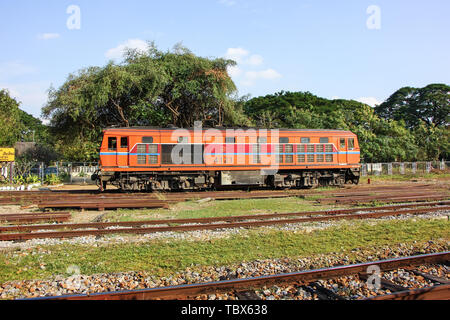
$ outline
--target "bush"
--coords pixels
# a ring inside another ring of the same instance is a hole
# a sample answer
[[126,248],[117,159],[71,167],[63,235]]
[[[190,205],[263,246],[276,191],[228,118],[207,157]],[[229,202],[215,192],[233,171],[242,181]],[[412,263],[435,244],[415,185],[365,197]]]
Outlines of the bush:
[[50,174],[45,177],[45,183],[49,185],[53,185],[61,183],[61,178],[55,174]]
[[36,175],[32,175],[34,174],[30,175],[26,178],[26,183],[29,184],[33,184],[39,182],[39,177]]

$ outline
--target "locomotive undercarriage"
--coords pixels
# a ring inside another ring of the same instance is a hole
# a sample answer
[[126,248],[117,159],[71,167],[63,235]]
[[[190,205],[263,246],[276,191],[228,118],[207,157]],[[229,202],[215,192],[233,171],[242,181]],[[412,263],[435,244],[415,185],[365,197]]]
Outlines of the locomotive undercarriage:
[[101,190],[106,189],[107,184],[111,184],[124,191],[169,191],[176,190],[180,191],[187,190],[211,190],[229,187],[234,187],[255,186],[273,188],[312,188],[322,186],[342,186],[347,183],[358,184],[360,172],[358,167],[351,169],[305,170],[297,170],[281,171],[271,174],[264,174],[259,171],[207,171],[185,172],[101,172],[93,174],[92,179],[96,180]]

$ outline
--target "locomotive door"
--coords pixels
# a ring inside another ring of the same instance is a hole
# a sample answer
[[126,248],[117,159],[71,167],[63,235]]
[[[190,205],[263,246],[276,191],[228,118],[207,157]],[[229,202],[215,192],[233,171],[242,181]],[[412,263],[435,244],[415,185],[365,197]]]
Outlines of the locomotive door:
[[345,138],[341,138],[339,139],[338,154],[338,163],[342,164],[343,163],[347,164],[348,162],[348,157],[346,140]]
[[109,151],[105,154],[108,155],[104,162],[102,162],[103,165],[108,166],[117,166],[117,137],[110,137],[112,136],[108,137],[108,142],[107,151]]
[[118,149],[116,155],[117,166],[121,167],[128,166],[129,146],[129,138],[127,137],[119,137],[118,144]]

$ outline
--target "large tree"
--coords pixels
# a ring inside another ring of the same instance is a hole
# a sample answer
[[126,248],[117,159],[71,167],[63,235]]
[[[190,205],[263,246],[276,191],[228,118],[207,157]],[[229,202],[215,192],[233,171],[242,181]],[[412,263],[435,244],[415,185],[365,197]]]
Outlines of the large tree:
[[353,100],[346,100],[342,99],[330,100],[316,96],[308,92],[281,92],[273,95],[268,95],[249,100],[244,107],[246,113],[259,126],[270,128],[299,128],[338,129],[349,130],[358,135],[361,151],[362,162],[371,162],[404,161],[414,159],[418,153],[413,134],[405,127],[404,123],[392,120],[386,120],[379,117],[370,106]]
[[48,104],[42,109],[43,116],[51,120],[52,132],[59,138],[57,145],[68,159],[77,160],[96,157],[102,129],[109,126],[164,126],[170,124],[181,127],[193,126],[195,120],[200,120],[206,125],[236,124],[235,121],[246,122],[239,108],[235,108],[235,102],[232,98],[236,90],[235,86],[227,72],[228,67],[235,64],[233,60],[203,58],[195,55],[187,49],[178,44],[172,51],[164,52],[158,50],[153,43],[149,43],[146,53],[129,49],[121,64],[109,63],[103,67],[90,67],[70,75],[66,82],[58,89],[50,89]]
[[450,86],[443,84],[431,84],[422,88],[404,87],[398,90],[394,93],[384,102],[375,108],[376,113],[380,116],[386,119],[400,120],[404,120],[406,124],[409,128],[413,128],[417,126],[422,122],[429,126],[433,125],[438,126],[448,126],[450,122]]
[[15,143],[19,140],[23,126],[20,120],[20,115],[19,102],[12,98],[7,90],[2,89],[0,92],[0,147],[13,147]]

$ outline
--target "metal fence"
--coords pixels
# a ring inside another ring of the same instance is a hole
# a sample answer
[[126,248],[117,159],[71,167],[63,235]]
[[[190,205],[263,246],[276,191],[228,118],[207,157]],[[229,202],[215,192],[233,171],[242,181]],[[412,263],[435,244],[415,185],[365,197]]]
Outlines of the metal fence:
[[[12,177],[14,184],[22,184],[18,181],[19,175],[23,184],[30,184],[29,176],[34,176],[34,179],[42,183],[46,181],[52,175],[56,177],[58,182],[68,184],[96,184],[91,180],[91,176],[98,168],[98,163],[78,162],[59,162],[48,166],[43,163],[36,163],[31,166],[29,170],[21,174],[14,170],[14,166],[10,164],[3,164],[0,169],[1,180],[10,182]],[[450,170],[450,161],[443,161],[415,162],[402,162],[380,163],[365,163],[361,164],[361,176],[367,176],[390,175],[422,174],[434,172],[441,172]]]
[[413,175],[418,174],[422,174],[434,172],[442,172],[448,170],[450,167],[450,162],[442,160],[443,161],[416,162],[402,162],[380,163],[366,163],[361,165],[361,176],[382,175],[404,175],[408,174]]
[[[13,168],[15,166],[5,165],[1,167],[2,180],[10,181],[12,175],[14,184],[29,184],[30,181],[43,183],[44,182],[52,177],[58,182],[68,184],[95,184],[95,182],[91,180],[91,176],[98,168],[98,163],[91,163],[85,162],[81,163],[69,162],[58,162],[50,165],[46,165],[43,163],[33,163],[28,169],[23,172],[19,172],[18,168]],[[32,176],[35,179],[31,179]]]

